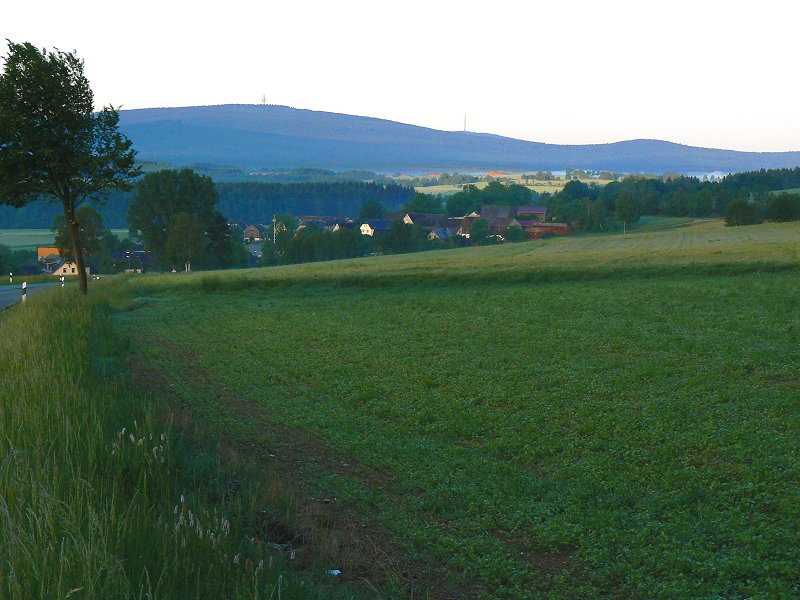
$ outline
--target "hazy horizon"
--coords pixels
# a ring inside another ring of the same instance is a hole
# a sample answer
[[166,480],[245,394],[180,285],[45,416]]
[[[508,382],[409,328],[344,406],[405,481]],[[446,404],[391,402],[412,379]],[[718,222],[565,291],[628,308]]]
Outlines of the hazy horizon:
[[128,109],[258,103],[264,95],[270,104],[385,119],[445,131],[461,131],[466,112],[468,130],[551,144],[598,144],[637,139],[656,139],[697,147],[763,152],[800,151],[800,118],[795,107],[793,82],[794,30],[800,7],[775,0],[763,0],[758,10],[717,0],[644,3],[616,0],[600,4],[582,0],[567,0],[524,5],[502,0],[491,5],[446,1],[433,3],[414,0],[398,5],[349,0],[334,4],[314,1],[258,6],[237,0],[206,8],[144,0],[135,6],[85,2],[80,12],[72,5],[46,0],[38,4],[12,3],[4,12],[0,37],[48,48],[74,49],[83,60],[99,106],[110,104]]
[[[341,113],[323,109],[311,109],[302,107],[277,104],[222,102],[223,103],[173,106],[153,106],[130,108],[123,106],[118,108],[122,111],[137,111],[171,109],[236,106],[268,106],[335,114],[372,119],[376,119],[438,131],[449,132],[462,132],[464,129],[441,129],[418,123],[407,123],[392,119],[363,114],[349,113],[345,112]],[[633,138],[613,140],[608,142],[578,142],[567,144],[556,142],[545,142],[541,140],[510,136],[488,131],[471,131],[468,125],[466,133],[478,135],[495,136],[516,139],[522,141],[555,145],[577,146],[613,144],[634,141],[658,141],[687,146],[718,150],[727,150],[739,152],[777,153],[786,152],[800,152],[800,143],[797,150],[773,151],[743,150],[732,148],[721,148],[709,146],[698,146],[691,144],[684,144],[675,140],[654,138]]]

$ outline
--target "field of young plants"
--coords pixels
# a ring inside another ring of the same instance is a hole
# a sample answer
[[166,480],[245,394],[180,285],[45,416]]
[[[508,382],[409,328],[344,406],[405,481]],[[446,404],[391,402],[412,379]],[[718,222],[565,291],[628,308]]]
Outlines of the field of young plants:
[[796,225],[724,228],[717,223],[704,223],[674,231],[554,240],[491,248],[312,265],[230,275],[127,280],[136,308],[117,317],[147,369],[164,377],[162,386],[178,394],[199,421],[213,424],[239,449],[253,448],[253,460],[290,473],[310,502],[323,497],[343,515],[356,514],[384,540],[391,563],[408,577],[417,576],[439,596],[534,597],[743,597],[798,594],[800,516],[800,292],[797,285],[800,230]]
[[[800,227],[793,224],[727,228],[709,221],[667,231],[548,240],[500,246],[226,273],[127,277],[91,289],[102,300],[100,326],[91,339],[117,339],[129,361],[124,367],[101,353],[80,362],[88,372],[134,373],[135,394],[148,390],[147,403],[111,410],[115,392],[102,387],[98,407],[80,411],[78,403],[57,413],[31,407],[30,420],[43,411],[48,431],[24,430],[13,412],[0,414],[3,431],[15,432],[1,441],[0,498],[23,485],[29,471],[8,465],[37,465],[54,483],[36,485],[24,505],[47,514],[49,487],[70,493],[72,479],[124,476],[121,483],[94,484],[98,514],[132,515],[121,533],[97,532],[97,539],[114,538],[103,555],[134,584],[124,589],[152,589],[157,554],[164,553],[163,589],[198,591],[204,564],[241,598],[250,582],[256,596],[274,594],[277,574],[295,572],[294,585],[314,585],[318,596],[335,592],[441,598],[508,598],[791,597],[800,594],[796,571],[800,552]],[[27,597],[16,581],[36,571],[39,558],[56,570],[61,543],[93,518],[88,514],[43,529],[6,499],[0,518],[26,526],[0,529],[4,585],[12,597]],[[185,441],[166,472],[148,472],[146,466],[117,467],[114,443],[144,405],[173,417],[169,437]],[[182,489],[195,489],[209,515],[235,512],[237,546],[226,548],[221,569],[217,552],[204,551],[184,565],[172,511]],[[72,465],[58,465],[56,455],[74,429],[71,415],[86,412],[101,424],[90,430],[105,446]],[[40,551],[8,572],[7,536],[21,528]],[[5,371],[34,373],[70,351],[68,343],[36,361],[36,353]],[[148,528],[147,519],[164,527],[163,541],[146,552],[127,538]],[[2,330],[23,329],[19,306],[0,318]],[[245,547],[252,570],[234,568],[231,556]],[[46,379],[72,381],[69,368],[60,363]],[[10,407],[26,384],[22,377],[2,399]],[[271,556],[282,565],[256,571],[257,561]],[[54,398],[59,391],[44,385],[31,397]],[[62,596],[81,581],[80,573],[57,590]],[[215,477],[198,467],[216,462]],[[261,489],[242,498],[238,487]],[[83,328],[94,321],[77,310]],[[134,553],[151,558],[124,562]]]

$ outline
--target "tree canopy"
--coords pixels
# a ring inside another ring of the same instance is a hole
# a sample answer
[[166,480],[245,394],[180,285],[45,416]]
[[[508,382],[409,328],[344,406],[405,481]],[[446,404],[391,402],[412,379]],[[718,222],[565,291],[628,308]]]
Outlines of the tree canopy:
[[[138,182],[136,189],[136,197],[129,207],[128,214],[129,227],[132,232],[140,232],[142,239],[149,250],[163,263],[173,258],[173,252],[167,249],[168,242],[173,234],[173,229],[178,228],[183,232],[198,233],[197,227],[188,227],[189,220],[184,217],[176,220],[176,215],[182,214],[194,216],[201,225],[199,232],[205,237],[203,226],[212,222],[218,197],[216,187],[210,178],[196,173],[190,169],[166,170],[149,173]],[[172,240],[171,248],[175,247],[176,242]]]
[[161,267],[171,268],[183,263],[196,261],[204,268],[221,268],[243,266],[248,262],[247,252],[243,250],[240,239],[233,239],[225,216],[216,209],[218,194],[215,184],[210,177],[196,173],[191,169],[153,171],[144,176],[137,185],[135,198],[128,210],[129,227],[132,233],[139,232],[147,248],[154,256],[154,262]]
[[[76,213],[79,223],[79,235],[82,249],[86,257],[95,254],[100,247],[105,229],[104,230],[102,217],[95,208],[89,205],[84,205],[79,208]],[[75,262],[74,250],[72,246],[70,228],[63,215],[58,215],[54,220],[52,229],[54,233],[54,242],[61,256],[71,262]]]
[[139,174],[134,162],[135,154],[130,141],[118,131],[118,112],[112,107],[105,107],[99,113],[94,111],[93,94],[84,72],[83,62],[72,52],[39,50],[31,44],[9,42],[4,71],[0,77],[0,202],[20,207],[38,199],[47,198],[61,203],[65,220],[69,227],[82,293],[86,294],[88,286],[80,238],[77,207],[88,198],[101,204],[112,189],[130,189],[132,179]]

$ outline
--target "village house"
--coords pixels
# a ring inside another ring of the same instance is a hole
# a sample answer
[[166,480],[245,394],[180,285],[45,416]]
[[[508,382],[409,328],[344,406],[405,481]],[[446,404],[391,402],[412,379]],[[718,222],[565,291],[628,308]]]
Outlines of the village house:
[[344,228],[352,228],[353,224],[353,220],[344,217],[330,216],[299,216],[295,218],[299,221],[297,231],[313,225],[324,231],[329,231],[334,232]]
[[360,230],[363,235],[373,236],[385,233],[392,227],[392,221],[385,219],[376,219],[364,223],[360,226]]
[[[77,275],[77,264],[71,262],[63,261],[59,265],[55,267],[51,274],[57,276],[64,276]],[[90,275],[91,273],[90,267],[86,266],[85,269],[87,275]]]
[[480,217],[478,213],[473,211],[473,212],[462,217],[453,218],[449,220],[451,230],[454,234],[469,238],[471,234],[472,223]]
[[265,231],[264,227],[260,225],[248,225],[243,231],[243,239],[245,243],[252,242],[258,242],[263,241],[264,237]]
[[417,213],[405,213],[402,219],[404,223],[418,226],[427,233],[429,233],[435,229],[440,228],[446,228],[448,225],[446,216],[443,214]]
[[[58,276],[69,276],[78,274],[77,264],[66,260],[61,256],[57,247],[51,246],[37,246],[37,258],[42,268],[42,272]],[[87,275],[91,274],[88,265],[85,269]]]
[[440,241],[444,242],[451,238],[454,234],[449,229],[445,228],[438,228],[433,230],[427,235],[428,240],[433,241]]

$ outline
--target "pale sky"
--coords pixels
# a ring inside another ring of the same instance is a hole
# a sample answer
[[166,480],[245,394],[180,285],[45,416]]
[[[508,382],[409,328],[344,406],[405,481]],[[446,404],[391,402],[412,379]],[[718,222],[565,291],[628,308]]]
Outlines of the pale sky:
[[550,143],[580,144],[651,138],[697,146],[756,151],[800,150],[800,85],[797,32],[800,4],[792,0],[729,1],[674,1],[496,0],[489,2],[418,0],[247,2],[239,0],[211,3],[179,1],[100,2],[51,0],[8,0],[0,11],[0,39],[76,51],[83,60],[98,106],[110,103],[123,108],[260,103],[264,94],[268,103],[381,118],[445,130],[462,130],[465,112],[469,130]]

